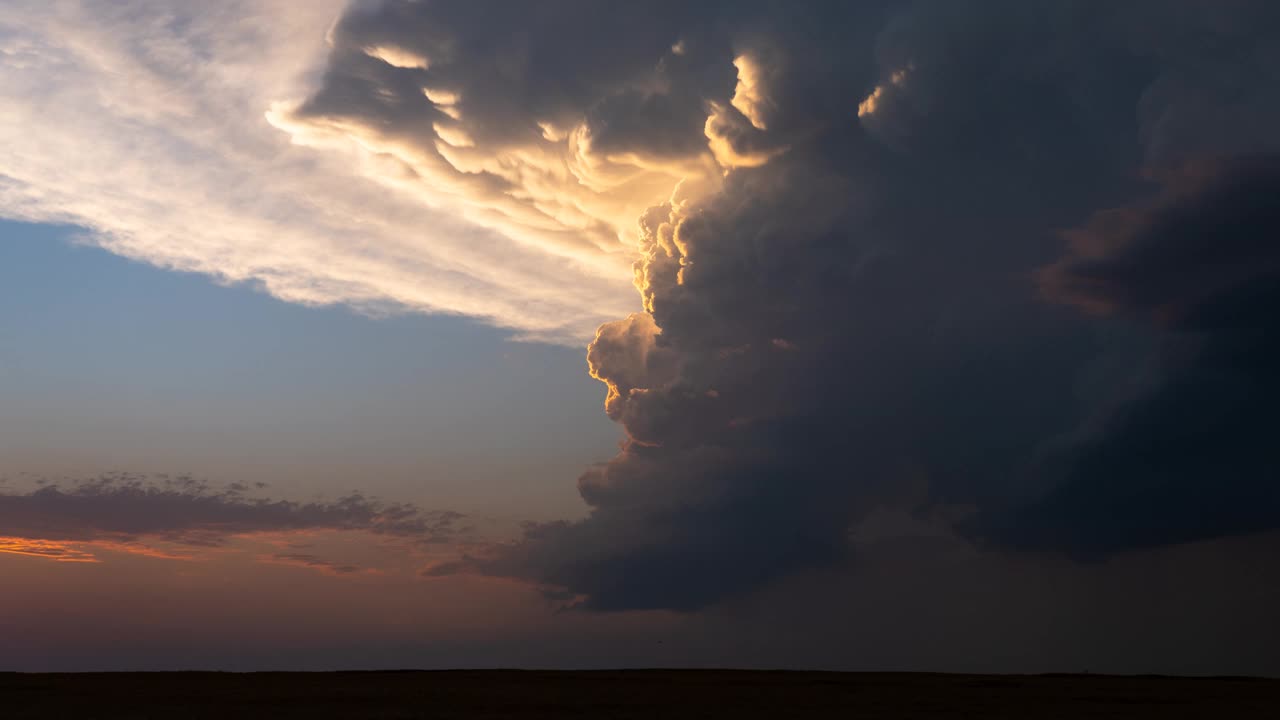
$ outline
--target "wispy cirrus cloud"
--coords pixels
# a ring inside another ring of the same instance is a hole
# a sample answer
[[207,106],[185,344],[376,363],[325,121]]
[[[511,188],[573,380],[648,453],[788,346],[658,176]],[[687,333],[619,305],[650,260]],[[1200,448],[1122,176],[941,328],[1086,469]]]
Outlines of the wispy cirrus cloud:
[[223,282],[256,284],[279,299],[306,304],[346,303],[372,312],[409,311],[468,315],[540,339],[573,343],[589,337],[597,323],[633,307],[627,249],[617,241],[551,248],[510,236],[510,226],[482,225],[460,216],[431,193],[390,192],[381,178],[406,170],[395,158],[376,150],[338,156],[297,145],[264,117],[273,106],[303,97],[326,51],[326,33],[346,3],[340,0],[300,3],[278,1],[181,4],[154,1],[53,3],[19,0],[0,7],[0,216],[35,222],[64,223],[85,228],[85,240],[125,256],[167,268],[207,274]]

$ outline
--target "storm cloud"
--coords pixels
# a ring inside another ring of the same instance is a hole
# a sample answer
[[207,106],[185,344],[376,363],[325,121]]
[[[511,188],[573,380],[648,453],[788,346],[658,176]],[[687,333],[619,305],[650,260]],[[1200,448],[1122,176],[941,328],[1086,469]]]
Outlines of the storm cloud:
[[1085,228],[1072,234],[1074,253],[1042,274],[1047,294],[1085,310],[1156,328],[1160,342],[1129,397],[1084,428],[1068,449],[1055,453],[1046,470],[1056,477],[1053,489],[1004,528],[1011,542],[1092,552],[1177,543],[1275,528],[1280,519],[1280,455],[1272,439],[1280,387],[1273,373],[1280,354],[1280,228],[1280,156],[1266,154],[1195,170],[1153,202],[1099,213]]
[[[426,172],[457,172],[484,186],[468,196],[542,206],[496,169],[510,153],[538,147],[596,168],[629,165],[668,194],[641,210],[609,184],[576,189],[606,196],[595,219],[634,234],[640,253],[633,269],[644,311],[602,326],[588,351],[589,370],[606,385],[605,412],[627,432],[618,456],[583,473],[578,489],[592,511],[585,520],[531,526],[522,542],[495,546],[433,573],[474,572],[522,578],[589,609],[699,609],[807,569],[857,565],[854,537],[865,517],[886,510],[930,519],[991,550],[1067,551],[1081,557],[1253,532],[1280,527],[1275,453],[1266,449],[1276,391],[1265,370],[1274,358],[1273,130],[1276,12],[1257,3],[1124,5],[1057,2],[1032,7],[1016,3],[812,3],[786,9],[766,3],[709,4],[605,17],[590,2],[500,13],[489,23],[466,21],[472,5],[386,3],[359,8],[344,19],[324,87],[294,113],[295,122],[350,127],[415,151]],[[400,80],[448,88],[448,102],[373,103],[368,94]],[[430,61],[412,69],[374,62],[377,47],[396,47]],[[468,169],[454,158],[486,158]]]
[[[1268,2],[703,2],[384,2],[353,2],[327,34],[327,57],[302,94],[279,92],[264,110],[273,142],[291,142],[273,177],[312,177],[298,168],[343,168],[333,211],[279,201],[274,212],[303,216],[320,237],[374,237],[360,244],[288,234],[270,254],[202,235],[199,243],[158,242],[123,210],[0,193],[32,217],[97,217],[118,251],[172,266],[261,281],[282,298],[469,314],[543,340],[575,341],[597,325],[586,368],[605,385],[604,413],[626,432],[617,456],[585,470],[577,484],[590,513],[582,520],[531,525],[519,541],[489,545],[427,574],[476,573],[528,581],[570,604],[596,610],[699,609],[762,590],[788,576],[859,566],[867,524],[890,512],[993,552],[1067,553],[1081,560],[1280,528],[1274,429],[1278,246],[1275,198],[1280,186],[1280,10]],[[0,498],[5,523],[47,513],[31,537],[151,534],[198,540],[207,529],[311,526],[432,535],[437,519],[365,504],[286,505],[136,488],[103,488],[84,496],[56,489]],[[165,512],[110,512],[86,527],[75,508],[125,497]],[[12,47],[0,69],[45,57],[45,50]],[[38,176],[43,166],[24,154],[10,175]],[[337,247],[348,262],[315,262]]]

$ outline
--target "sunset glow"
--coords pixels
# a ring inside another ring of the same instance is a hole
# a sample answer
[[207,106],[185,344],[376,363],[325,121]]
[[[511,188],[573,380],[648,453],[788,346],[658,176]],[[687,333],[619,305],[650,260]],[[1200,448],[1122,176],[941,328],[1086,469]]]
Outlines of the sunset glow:
[[0,670],[515,668],[744,668],[1015,673],[1279,675],[1280,461],[1274,449],[1280,294],[1280,12],[1265,2],[1006,2],[470,0],[0,0]]

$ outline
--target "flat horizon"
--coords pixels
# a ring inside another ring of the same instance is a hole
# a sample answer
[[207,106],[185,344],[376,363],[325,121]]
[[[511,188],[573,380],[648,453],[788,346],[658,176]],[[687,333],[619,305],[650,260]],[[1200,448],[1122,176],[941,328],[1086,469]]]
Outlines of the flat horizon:
[[263,713],[420,716],[435,696],[459,713],[716,714],[719,706],[794,716],[845,708],[1015,717],[1021,702],[1050,717],[1131,707],[1189,715],[1271,709],[1280,664],[1280,112],[1280,3],[1267,0],[796,0],[59,0],[0,0],[0,674],[30,716],[104,714],[229,716],[238,696]]
[[928,673],[842,673],[794,671],[568,671],[492,670],[488,671],[378,671],[347,673],[176,673],[185,676],[157,683],[151,673],[108,673],[104,675],[23,676],[29,685],[15,685],[0,675],[0,686],[19,718],[55,717],[93,707],[94,718],[135,717],[139,709],[193,717],[219,717],[233,711],[238,717],[563,717],[570,716],[651,717],[654,711],[673,717],[775,717],[778,711],[806,717],[844,716],[849,712],[918,717],[967,717],[977,711],[990,718],[1078,717],[1123,712],[1125,717],[1212,717],[1256,715],[1280,707],[1280,681],[1245,678],[1186,678],[1077,675],[1019,676]]

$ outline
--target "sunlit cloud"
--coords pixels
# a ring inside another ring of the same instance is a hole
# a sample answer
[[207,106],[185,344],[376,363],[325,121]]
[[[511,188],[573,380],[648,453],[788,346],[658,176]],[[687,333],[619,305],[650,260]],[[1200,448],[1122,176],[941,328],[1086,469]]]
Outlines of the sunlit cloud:
[[425,70],[429,68],[430,62],[426,57],[402,48],[391,46],[374,46],[364,50],[370,56],[381,60],[394,67],[409,69],[420,69]]
[[763,64],[751,56],[746,54],[736,57],[733,63],[738,73],[737,84],[730,104],[745,115],[757,130],[767,130],[767,115],[770,110],[771,102],[765,93],[763,73],[764,69]]
[[[413,312],[466,315],[514,331],[517,337],[573,344],[588,342],[598,325],[638,309],[629,281],[641,240],[636,220],[649,208],[670,201],[673,191],[713,193],[727,170],[761,166],[786,151],[786,144],[768,134],[778,59],[757,47],[722,56],[702,54],[671,18],[642,29],[655,40],[621,48],[584,81],[560,76],[561,88],[528,87],[517,61],[488,51],[476,29],[436,22],[420,33],[370,21],[340,0],[298,4],[279,0],[176,6],[157,1],[49,3],[19,0],[0,12],[0,217],[83,227],[82,241],[165,268],[208,275],[223,283],[249,283],[285,301],[309,305],[345,304],[370,313]],[[736,84],[710,83],[712,67]],[[635,26],[619,15],[609,21]]]
[[877,85],[874,89],[858,106],[858,117],[863,118],[875,114],[885,101],[886,93],[886,88],[901,87],[905,82],[911,67],[896,70],[891,73],[887,83]]
[[179,549],[172,543],[151,543],[136,541],[89,540],[81,541],[65,541],[41,539],[37,537],[0,537],[0,553],[27,556],[61,562],[84,563],[99,563],[104,553],[129,555],[167,560],[191,560],[197,557],[191,548]]
[[728,169],[761,167],[787,150],[787,146],[759,147],[751,147],[754,141],[759,142],[752,128],[759,129],[753,124],[748,125],[740,116],[735,116],[722,106],[713,103],[704,127],[709,146],[717,162],[723,167]]
[[80,548],[79,544],[17,537],[0,537],[0,554],[19,555],[46,559],[58,562],[85,563],[95,563],[99,561],[95,555]]
[[[492,219],[503,207],[470,219],[441,204],[448,188],[389,193],[386,187],[407,182],[423,165],[355,126],[333,131],[357,145],[355,156],[316,152],[301,134],[282,133],[264,115],[307,95],[329,49],[324,39],[346,3],[342,0],[296,3],[277,0],[180,5],[142,0],[117,3],[17,0],[0,10],[0,217],[83,227],[82,241],[161,267],[205,274],[225,283],[250,283],[283,300],[309,305],[347,304],[368,312],[416,312],[462,314],[513,330],[520,336],[574,344],[589,338],[597,324],[634,308],[625,249],[610,232],[611,251],[576,238],[593,217],[567,205],[558,213],[576,217],[568,230],[540,229],[560,241],[542,244],[504,233]],[[371,45],[365,58],[392,73],[426,73],[427,57],[393,43]],[[460,97],[435,89],[418,100],[446,107],[440,127],[456,127]],[[458,126],[449,139],[465,147],[466,129]],[[531,167],[546,169],[544,161],[533,158]]]

